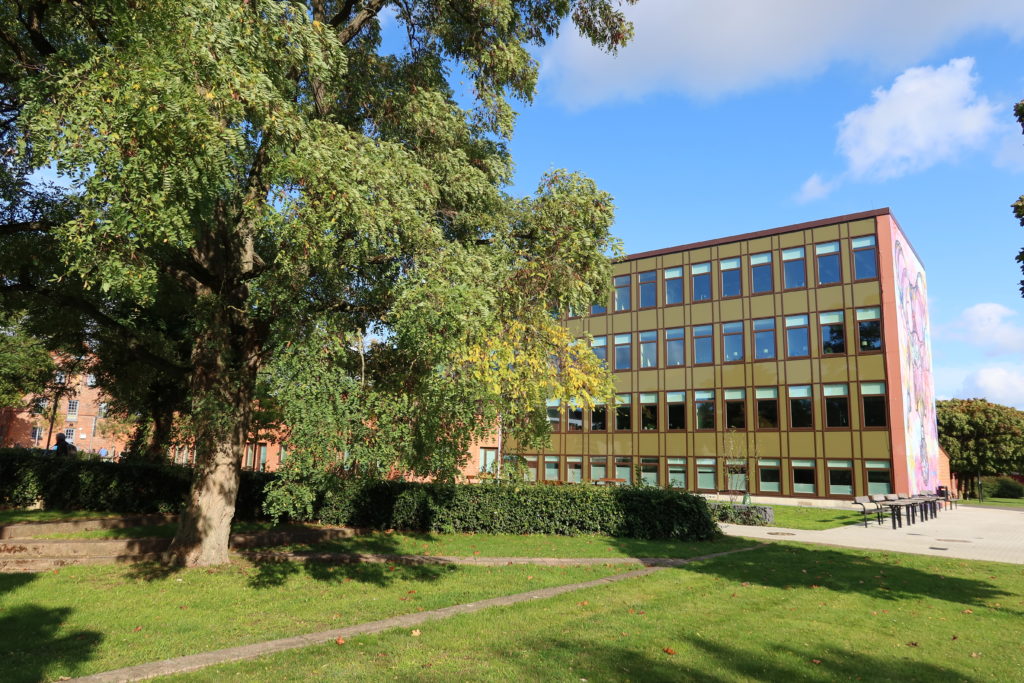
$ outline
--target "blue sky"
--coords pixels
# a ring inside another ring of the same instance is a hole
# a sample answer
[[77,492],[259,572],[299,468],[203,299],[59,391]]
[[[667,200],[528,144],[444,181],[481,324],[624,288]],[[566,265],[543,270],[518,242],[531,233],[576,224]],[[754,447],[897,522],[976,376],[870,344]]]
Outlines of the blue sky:
[[1009,206],[1024,190],[1024,139],[1011,107],[1024,95],[1024,3],[999,0],[824,3],[817,0],[743,1],[642,0],[627,11],[635,21],[636,40],[615,58],[604,56],[566,28],[559,39],[537,53],[543,69],[535,104],[523,107],[511,149],[517,166],[515,193],[531,193],[542,173],[553,168],[579,169],[616,198],[616,233],[629,253],[889,206],[925,263],[929,286],[934,369],[938,397],[983,397],[1024,409],[1024,304],[1017,287],[1022,274],[1012,258],[1024,244],[1024,234]]

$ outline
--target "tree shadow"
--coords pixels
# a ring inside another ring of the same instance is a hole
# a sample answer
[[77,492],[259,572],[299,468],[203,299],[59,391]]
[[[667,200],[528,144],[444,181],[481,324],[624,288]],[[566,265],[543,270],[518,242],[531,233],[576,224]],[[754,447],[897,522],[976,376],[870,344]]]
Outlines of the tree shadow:
[[267,589],[281,586],[294,576],[305,575],[317,581],[334,584],[355,582],[384,587],[399,581],[435,581],[458,570],[457,566],[433,561],[402,562],[373,560],[368,562],[356,555],[325,558],[318,553],[305,558],[299,555],[293,559],[283,560],[264,559],[253,561],[256,571],[248,579],[248,586],[258,589]]

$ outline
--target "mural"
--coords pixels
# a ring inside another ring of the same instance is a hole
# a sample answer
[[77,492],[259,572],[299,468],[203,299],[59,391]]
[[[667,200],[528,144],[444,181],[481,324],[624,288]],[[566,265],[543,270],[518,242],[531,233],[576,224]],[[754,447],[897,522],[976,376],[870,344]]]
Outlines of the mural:
[[892,233],[898,331],[901,386],[890,386],[890,393],[901,389],[905,414],[904,424],[909,486],[911,495],[923,491],[934,491],[938,484],[939,448],[936,419],[926,281],[923,267],[903,235],[894,224]]

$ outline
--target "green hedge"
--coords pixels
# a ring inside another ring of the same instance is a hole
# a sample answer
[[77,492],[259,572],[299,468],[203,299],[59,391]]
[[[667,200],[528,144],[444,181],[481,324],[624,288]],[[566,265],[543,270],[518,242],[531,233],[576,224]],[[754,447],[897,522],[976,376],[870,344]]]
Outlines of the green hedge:
[[[41,502],[45,509],[92,510],[125,513],[179,513],[183,507],[191,486],[192,468],[183,465],[123,462],[111,463],[87,459],[59,458],[35,449],[0,448],[0,506],[23,507]],[[263,519],[264,485],[274,475],[243,471],[236,506],[236,519]]]
[[986,498],[1024,498],[1024,485],[1017,481],[1009,477],[983,477],[981,482],[983,495]]
[[717,521],[742,525],[759,526],[766,526],[774,523],[774,510],[768,506],[736,504],[726,502],[708,502],[712,517]]
[[622,537],[703,540],[715,537],[719,532],[703,498],[671,490],[648,487],[549,486],[524,484],[443,484],[335,479],[327,491],[322,491],[310,519],[302,519],[293,512],[292,519],[366,528],[448,533],[463,532],[572,535],[598,533]]

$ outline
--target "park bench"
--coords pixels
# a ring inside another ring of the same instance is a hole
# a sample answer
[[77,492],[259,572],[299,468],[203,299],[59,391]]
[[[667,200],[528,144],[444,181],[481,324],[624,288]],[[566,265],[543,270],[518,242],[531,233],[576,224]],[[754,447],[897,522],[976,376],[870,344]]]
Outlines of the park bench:
[[854,500],[854,504],[860,506],[865,526],[867,529],[869,516],[874,515],[879,525],[883,524],[883,509],[878,503],[867,496],[857,496]]

